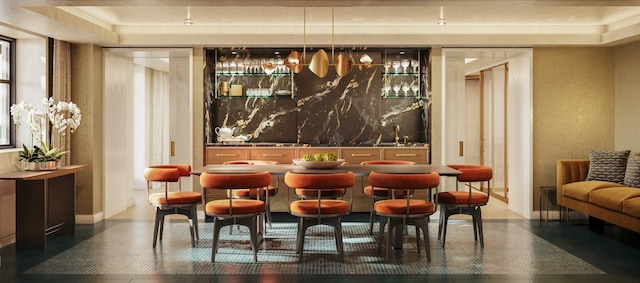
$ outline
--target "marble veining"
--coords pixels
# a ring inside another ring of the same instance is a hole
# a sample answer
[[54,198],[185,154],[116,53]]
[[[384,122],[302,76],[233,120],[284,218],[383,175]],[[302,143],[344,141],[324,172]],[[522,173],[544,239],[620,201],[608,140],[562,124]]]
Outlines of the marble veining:
[[[300,74],[295,74],[292,87],[291,77],[280,75],[258,77],[248,76],[217,76],[228,80],[233,84],[240,83],[246,88],[264,88],[274,90],[293,88],[295,94],[293,98],[289,95],[276,95],[268,97],[227,97],[215,96],[216,83],[215,76],[209,76],[205,88],[208,92],[206,125],[207,143],[214,143],[217,139],[211,129],[219,126],[236,127],[234,135],[251,134],[253,142],[294,143],[316,145],[332,145],[341,146],[373,144],[377,142],[394,142],[396,125],[400,127],[400,141],[429,143],[428,131],[430,99],[413,97],[383,98],[384,85],[383,75],[384,69],[382,65],[377,65],[370,68],[361,70],[355,67],[346,75],[340,78],[332,68],[326,78],[318,78],[305,67]],[[382,61],[382,52],[367,52],[378,62]],[[359,58],[358,54],[351,54],[351,58]],[[423,55],[422,63],[429,62]],[[431,90],[423,89],[421,93],[427,93]],[[423,82],[422,86],[427,87],[428,83]],[[429,80],[423,77],[422,81]]]

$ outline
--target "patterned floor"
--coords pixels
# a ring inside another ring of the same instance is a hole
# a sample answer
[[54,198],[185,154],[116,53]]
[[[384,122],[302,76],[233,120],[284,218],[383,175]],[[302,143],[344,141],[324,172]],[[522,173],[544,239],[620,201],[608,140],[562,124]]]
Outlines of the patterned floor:
[[[465,222],[450,223],[446,249],[442,248],[437,240],[437,223],[431,223],[432,263],[427,262],[424,250],[419,258],[416,248],[414,229],[409,229],[402,251],[396,252],[389,263],[377,255],[375,238],[368,235],[368,223],[343,223],[343,232],[345,259],[343,263],[338,260],[332,228],[327,226],[312,226],[307,234],[303,261],[300,265],[295,250],[296,223],[276,223],[268,231],[265,243],[266,247],[258,252],[258,263],[254,264],[248,241],[248,228],[235,229],[231,236],[228,232],[221,233],[222,238],[215,265],[210,263],[212,226],[209,222],[202,226],[202,237],[196,248],[191,247],[185,224],[172,223],[165,231],[165,238],[157,249],[153,251],[149,232],[153,229],[152,223],[145,222],[127,223],[117,223],[102,233],[28,270],[26,274],[255,274],[273,273],[278,274],[502,274],[605,274],[601,270],[567,253],[514,224],[490,223],[485,224],[485,249],[473,244],[471,227]],[[508,234],[508,238],[499,237]]]
[[253,263],[246,227],[235,231],[230,236],[227,229],[221,233],[222,241],[215,263],[210,263],[212,223],[201,223],[201,239],[195,249],[191,247],[187,227],[184,221],[172,220],[165,225],[165,238],[154,251],[151,242],[152,222],[144,220],[108,220],[95,225],[78,225],[75,236],[59,237],[49,240],[47,251],[16,251],[11,246],[1,249],[0,282],[270,282],[407,282],[426,279],[437,282],[598,282],[607,280],[617,282],[639,282],[640,272],[637,267],[640,262],[640,235],[608,225],[604,233],[591,231],[581,222],[557,222],[541,223],[536,220],[485,220],[485,247],[481,248],[473,242],[472,229],[468,221],[454,221],[450,223],[446,250],[441,247],[437,238],[437,222],[430,223],[432,262],[427,262],[423,251],[419,256],[416,250],[413,228],[405,238],[403,249],[393,253],[390,261],[383,260],[376,252],[376,237],[370,236],[365,222],[343,222],[345,262],[338,261],[332,229],[325,226],[314,226],[309,230],[302,262],[298,264],[298,257],[295,253],[295,222],[276,222],[266,235],[265,247],[258,252],[258,263]]

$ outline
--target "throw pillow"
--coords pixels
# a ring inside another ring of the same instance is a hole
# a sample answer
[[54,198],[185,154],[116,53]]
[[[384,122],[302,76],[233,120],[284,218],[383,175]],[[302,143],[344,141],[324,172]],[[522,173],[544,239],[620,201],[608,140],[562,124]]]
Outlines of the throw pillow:
[[628,162],[625,174],[624,185],[632,187],[640,188],[640,153],[637,153],[630,156]]
[[623,184],[624,182],[627,163],[630,150],[618,151],[606,151],[590,150],[589,155],[590,162],[589,169],[586,179],[587,181],[591,180],[595,180],[613,182]]

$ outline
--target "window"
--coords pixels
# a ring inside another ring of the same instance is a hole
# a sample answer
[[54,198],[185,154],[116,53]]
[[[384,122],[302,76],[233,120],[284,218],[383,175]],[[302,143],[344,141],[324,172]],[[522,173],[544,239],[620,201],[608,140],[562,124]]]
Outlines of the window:
[[9,109],[15,99],[15,71],[15,61],[14,50],[15,40],[0,36],[0,148],[14,147],[15,143],[14,131]]

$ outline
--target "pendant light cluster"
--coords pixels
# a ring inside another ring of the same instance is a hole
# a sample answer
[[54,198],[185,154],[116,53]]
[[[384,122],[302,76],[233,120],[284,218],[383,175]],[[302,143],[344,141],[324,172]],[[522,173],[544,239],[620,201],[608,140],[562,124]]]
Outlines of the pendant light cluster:
[[[334,57],[335,14],[334,7],[332,7],[332,31],[331,56],[333,60],[333,64],[329,64],[329,56],[323,49],[319,49],[312,57],[308,67],[310,71],[320,78],[324,78],[328,73],[330,65],[334,66],[339,77],[347,75],[351,70],[353,63],[351,59],[347,55],[342,53]],[[302,57],[298,51],[292,51],[285,59],[285,65],[294,73],[300,73],[306,64],[306,6],[304,12],[303,53]],[[364,54],[360,59],[359,69],[363,70],[370,67],[374,61],[369,55]]]

